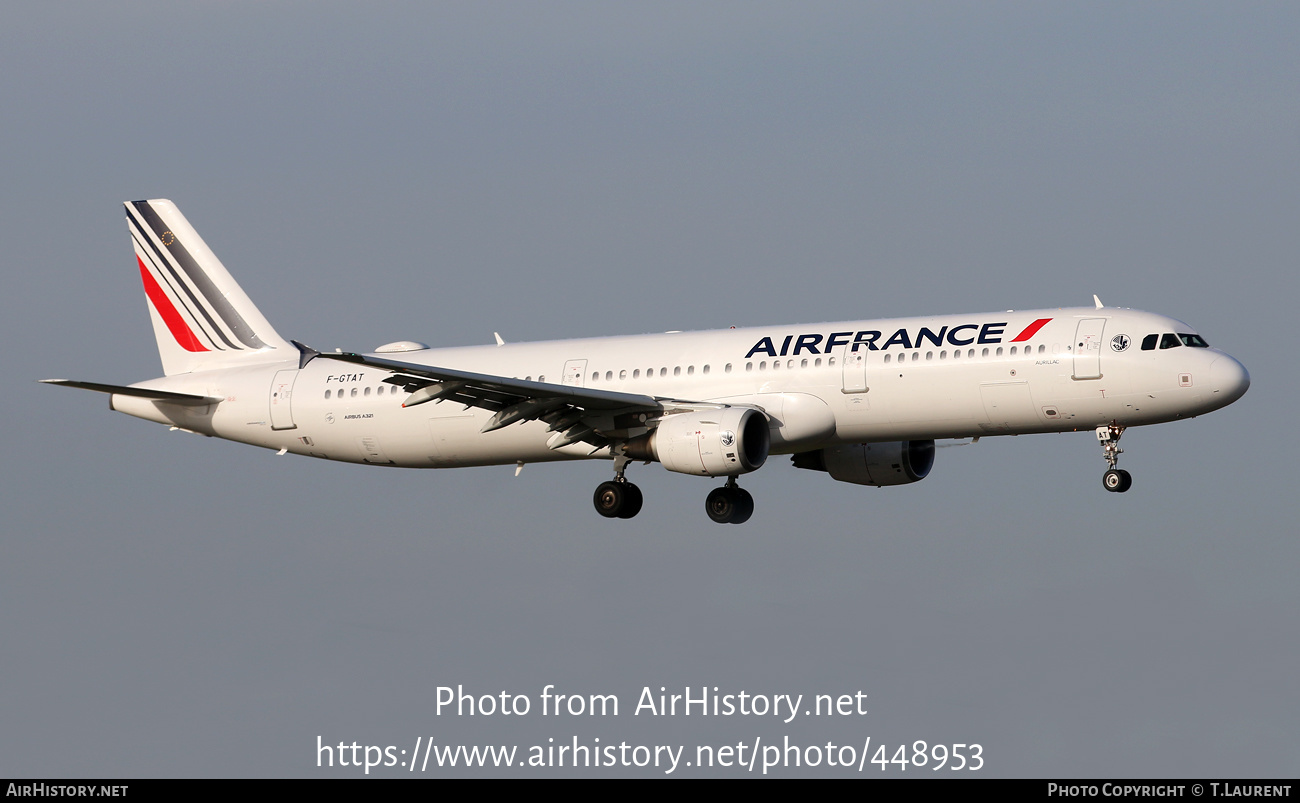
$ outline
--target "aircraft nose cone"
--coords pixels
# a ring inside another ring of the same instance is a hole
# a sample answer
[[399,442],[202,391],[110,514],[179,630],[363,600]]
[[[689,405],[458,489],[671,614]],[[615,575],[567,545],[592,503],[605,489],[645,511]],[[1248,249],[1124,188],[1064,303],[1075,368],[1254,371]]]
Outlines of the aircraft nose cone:
[[1214,402],[1219,405],[1227,405],[1239,399],[1248,390],[1250,383],[1250,377],[1244,366],[1232,356],[1221,355],[1210,365],[1211,392]]

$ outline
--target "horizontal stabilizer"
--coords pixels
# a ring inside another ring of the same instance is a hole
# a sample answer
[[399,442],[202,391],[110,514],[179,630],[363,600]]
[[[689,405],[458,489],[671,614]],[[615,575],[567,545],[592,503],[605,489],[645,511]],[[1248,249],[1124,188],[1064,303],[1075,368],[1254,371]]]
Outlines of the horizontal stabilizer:
[[43,383],[72,387],[105,393],[131,396],[190,406],[208,405],[222,401],[221,398],[204,396],[129,386],[123,386],[59,379],[38,380]]

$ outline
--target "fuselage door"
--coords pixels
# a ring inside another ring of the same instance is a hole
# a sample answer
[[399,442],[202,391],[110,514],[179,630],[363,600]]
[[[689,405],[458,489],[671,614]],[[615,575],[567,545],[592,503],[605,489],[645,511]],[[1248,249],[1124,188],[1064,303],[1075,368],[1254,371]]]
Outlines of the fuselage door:
[[842,354],[842,392],[846,394],[865,393],[868,388],[866,382],[866,359],[867,350],[865,345],[859,345],[859,351],[852,351],[853,345],[849,344],[844,347]]
[[1082,319],[1078,325],[1074,342],[1073,379],[1079,380],[1088,379],[1101,378],[1100,359],[1103,329],[1107,319],[1101,318]]
[[565,363],[563,371],[562,384],[577,387],[583,387],[586,368],[587,360],[570,360]]
[[298,369],[288,369],[276,372],[270,391],[270,413],[272,430],[285,430],[297,428],[292,417],[291,407],[292,389],[298,373]]

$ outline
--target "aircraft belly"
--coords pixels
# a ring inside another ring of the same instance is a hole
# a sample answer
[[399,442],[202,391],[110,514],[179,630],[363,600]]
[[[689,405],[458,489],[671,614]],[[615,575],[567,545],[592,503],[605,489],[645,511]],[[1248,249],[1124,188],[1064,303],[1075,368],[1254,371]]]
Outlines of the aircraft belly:
[[1034,428],[1038,423],[1038,416],[1028,381],[983,382],[980,386],[980,393],[984,411],[984,420],[980,425],[989,433],[1012,433]]
[[877,400],[886,410],[889,421],[896,424],[969,422],[978,416],[979,400],[973,373],[964,367],[944,366],[932,369],[928,366],[916,368],[909,367],[885,373],[880,386],[881,393]]

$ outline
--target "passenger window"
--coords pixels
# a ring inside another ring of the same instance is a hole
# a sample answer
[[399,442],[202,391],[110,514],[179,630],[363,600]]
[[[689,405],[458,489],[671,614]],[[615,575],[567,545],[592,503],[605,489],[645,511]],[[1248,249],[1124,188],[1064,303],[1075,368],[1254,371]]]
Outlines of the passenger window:
[[821,367],[822,362],[821,358],[816,358],[814,362],[814,367]]
[[1178,347],[1182,345],[1182,343],[1177,335],[1172,333],[1166,333],[1162,335],[1160,343],[1160,350]]
[[828,358],[827,365],[830,366],[834,366],[835,364],[835,356],[834,358],[833,356]]
[[706,365],[703,366],[702,373],[706,375],[710,373],[710,366],[706,364]]
[[680,366],[675,366],[677,367],[674,367],[673,375],[676,376],[680,376],[681,372],[681,370]]
[[594,382],[599,380],[599,372],[593,372],[591,379]]
[[988,357],[990,352],[988,348],[984,348],[983,347],[981,356],[986,358]]
[[665,367],[661,367],[659,371],[660,378],[661,377],[666,377],[667,375],[667,368]]
[[884,363],[888,364],[889,363],[891,362],[891,356],[893,355],[887,354],[884,357]]
[[1012,346],[1009,351],[1010,356],[1015,356],[1017,353],[1017,348],[1016,346]]
[[1159,338],[1158,334],[1150,334],[1145,336],[1142,342],[1141,350],[1156,350],[1157,342]]
[[350,396],[354,398],[357,397],[358,393],[358,389],[355,387],[353,387],[350,392]]
[[801,360],[801,364],[800,367],[803,368],[807,368],[808,366],[808,360],[805,358]]
[[747,362],[745,368],[746,371],[749,372],[753,370],[753,363],[751,362]]
[[613,377],[613,372],[611,371],[606,371],[605,376],[606,381],[612,381]]
[[731,373],[733,369],[733,367],[731,363],[727,363],[724,368],[724,372],[727,373]]
[[331,390],[327,389],[325,392],[324,398],[326,399],[330,399],[331,397]]
[[1000,357],[1001,356],[1003,355],[1003,348],[999,346],[996,350],[996,356]]
[[774,360],[772,366],[773,370],[778,370],[781,368],[781,364],[779,360]]
[[370,387],[366,387],[363,394],[364,396],[369,397],[371,394],[371,389]]
[[687,367],[687,374],[689,375],[693,375],[695,369],[693,365]]
[[627,372],[624,368],[619,373],[619,380],[626,380],[627,376]]

